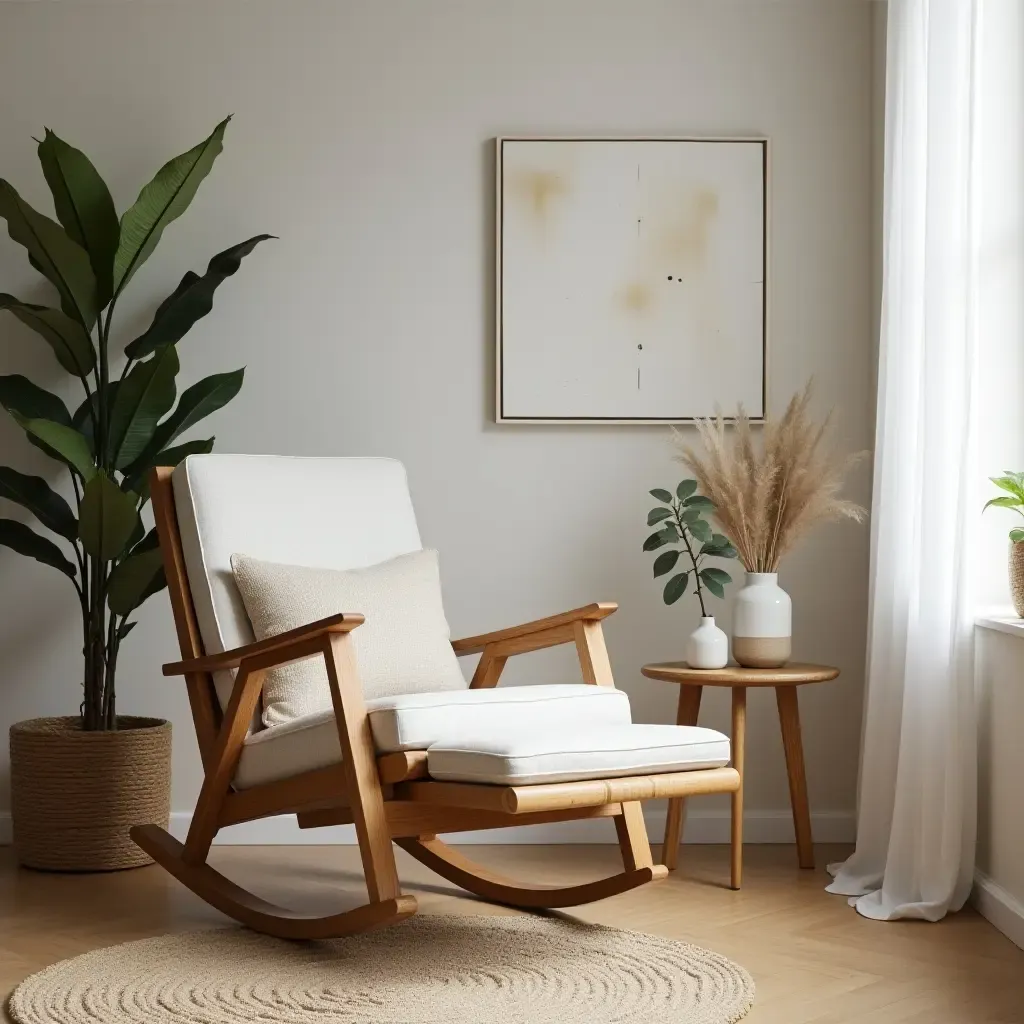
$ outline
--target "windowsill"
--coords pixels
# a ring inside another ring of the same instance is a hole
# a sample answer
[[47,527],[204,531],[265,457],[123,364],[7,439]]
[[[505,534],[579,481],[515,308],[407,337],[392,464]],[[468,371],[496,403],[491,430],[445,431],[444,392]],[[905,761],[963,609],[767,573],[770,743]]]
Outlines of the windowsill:
[[1019,618],[1012,608],[994,608],[985,610],[977,615],[975,621],[977,627],[1000,632],[1024,638],[1024,619]]

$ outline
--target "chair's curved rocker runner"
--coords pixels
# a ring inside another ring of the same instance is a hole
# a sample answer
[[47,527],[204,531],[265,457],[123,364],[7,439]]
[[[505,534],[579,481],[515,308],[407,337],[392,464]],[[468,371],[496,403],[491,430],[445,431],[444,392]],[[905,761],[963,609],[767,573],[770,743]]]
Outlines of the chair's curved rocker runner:
[[[741,784],[736,770],[726,767],[527,785],[502,785],[430,780],[426,750],[376,754],[349,633],[363,622],[361,614],[337,614],[292,631],[217,654],[205,654],[189,573],[196,574],[183,546],[170,469],[159,468],[151,476],[151,493],[182,661],[164,666],[165,676],[184,675],[206,776],[184,845],[156,825],[136,826],[131,833],[136,843],[193,892],[225,914],[261,932],[289,939],[327,938],[359,932],[398,921],[416,912],[416,898],[400,891],[392,842],[456,885],[488,900],[525,908],[569,907],[611,896],[665,876],[667,869],[653,861],[641,809],[642,800],[736,791]],[[307,917],[268,903],[233,883],[206,863],[211,845],[220,827],[282,814],[296,814],[300,828],[354,823],[370,902],[345,913]],[[341,762],[241,790],[231,786],[268,669],[311,657],[325,659],[341,750]],[[550,887],[526,884],[495,874],[442,842],[437,834],[606,816],[614,820],[624,867],[620,873],[586,884]],[[600,622],[617,608],[614,604],[594,604],[528,624],[452,643],[457,655],[481,654],[469,689],[494,688],[509,656],[568,643],[577,646],[584,682],[598,686],[614,686]],[[224,710],[217,699],[213,673],[238,670]],[[256,476],[264,475],[268,463],[289,461],[267,457],[203,456],[207,460],[253,460]],[[308,463],[340,463],[365,460],[301,460]]]

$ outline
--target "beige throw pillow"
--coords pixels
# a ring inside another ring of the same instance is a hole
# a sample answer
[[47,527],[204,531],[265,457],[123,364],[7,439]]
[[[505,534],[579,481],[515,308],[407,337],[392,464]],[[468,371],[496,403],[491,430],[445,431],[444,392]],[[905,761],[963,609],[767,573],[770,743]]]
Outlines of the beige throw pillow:
[[[402,694],[459,689],[467,686],[450,643],[450,633],[442,605],[437,553],[428,549],[404,555],[370,567],[342,571],[271,563],[241,554],[231,555],[231,567],[257,641],[339,612],[361,613],[366,621],[351,633],[365,699]],[[263,723],[272,727],[332,708],[332,700],[323,659],[315,657],[269,671],[263,693]]]

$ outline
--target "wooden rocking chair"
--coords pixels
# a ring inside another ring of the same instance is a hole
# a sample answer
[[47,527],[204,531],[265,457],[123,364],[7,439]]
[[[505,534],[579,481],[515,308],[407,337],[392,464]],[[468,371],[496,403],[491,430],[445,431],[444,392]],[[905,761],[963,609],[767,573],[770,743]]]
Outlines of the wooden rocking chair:
[[[685,748],[693,736],[718,738],[715,766],[676,770],[691,761],[676,752],[671,770],[665,770],[665,752],[653,751],[639,768],[572,780],[523,785],[431,780],[428,749],[383,752],[376,750],[350,635],[364,621],[361,614],[343,612],[255,643],[227,564],[236,549],[275,561],[307,565],[319,532],[331,566],[345,569],[372,564],[421,548],[402,465],[386,459],[290,459],[277,456],[193,456],[175,470],[156,468],[151,477],[152,500],[182,660],[163,667],[165,676],[184,676],[206,776],[184,845],[156,825],[136,826],[131,833],[136,843],[193,892],[227,915],[259,931],[288,939],[330,938],[382,926],[413,915],[417,899],[401,891],[392,842],[456,885],[491,901],[526,908],[566,907],[595,901],[664,877],[668,869],[653,862],[640,801],[738,790],[741,780],[728,762],[728,741],[723,735],[677,726],[622,726],[626,730],[660,730],[659,739]],[[214,836],[226,825],[294,813],[301,828],[355,824],[369,901],[356,909],[325,916],[306,916],[272,905],[233,883],[206,863]],[[322,658],[327,668],[341,756],[332,763],[242,789],[234,781],[258,711],[265,674],[273,668],[306,658]],[[622,872],[587,884],[548,887],[519,883],[476,864],[437,838],[449,832],[604,817],[614,820],[623,862]],[[567,643],[576,645],[585,684],[614,687],[600,623],[617,605],[597,603],[527,624],[452,642],[456,655],[481,655],[465,698],[496,686],[508,657]]]

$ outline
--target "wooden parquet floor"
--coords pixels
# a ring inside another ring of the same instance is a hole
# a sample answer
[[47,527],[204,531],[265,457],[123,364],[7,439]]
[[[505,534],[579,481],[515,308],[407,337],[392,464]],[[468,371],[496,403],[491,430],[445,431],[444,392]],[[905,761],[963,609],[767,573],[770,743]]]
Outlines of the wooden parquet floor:
[[[715,949],[744,965],[756,980],[758,995],[749,1024],[1024,1024],[1024,953],[970,909],[934,925],[915,922],[884,924],[861,919],[841,898],[824,893],[825,871],[800,872],[791,846],[747,846],[743,890],[727,890],[728,850],[724,847],[685,847],[679,872],[663,881],[572,912],[580,919],[682,939]],[[23,977],[53,962],[94,948],[175,931],[223,925],[227,922],[155,867],[105,875],[56,875],[18,870],[7,848],[0,851],[0,993],[3,999]],[[364,896],[354,847],[215,847],[213,862],[241,883],[279,902],[319,909],[359,902]],[[471,854],[495,869],[559,883],[580,881],[617,869],[615,846],[495,846],[471,848]],[[469,898],[398,851],[400,871],[407,890],[418,895],[422,913],[495,914],[514,913]],[[843,857],[844,849],[818,847],[819,864]]]

